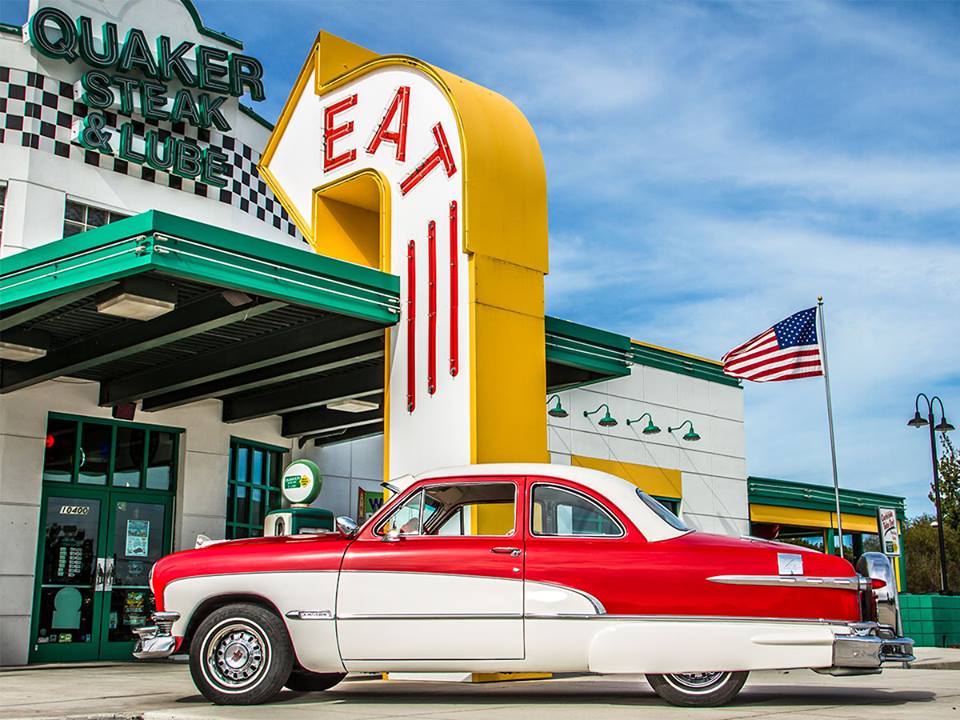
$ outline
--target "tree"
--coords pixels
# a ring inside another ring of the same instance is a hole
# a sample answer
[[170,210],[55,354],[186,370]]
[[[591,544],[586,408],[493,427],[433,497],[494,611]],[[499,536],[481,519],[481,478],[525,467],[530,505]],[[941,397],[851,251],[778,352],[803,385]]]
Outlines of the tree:
[[[951,528],[956,531],[960,531],[960,456],[946,433],[942,433],[941,437],[942,441],[942,454],[939,460],[938,466],[940,482],[941,506],[941,512],[945,528]],[[935,495],[932,482],[928,498],[935,503]]]
[[[904,539],[904,564],[906,572],[907,588],[910,593],[920,594],[939,592],[940,588],[939,549],[937,528],[933,523],[935,518],[929,515],[923,515],[908,521]],[[951,589],[955,591],[960,589],[960,530],[950,526],[945,521],[944,525],[947,562],[948,582]]]

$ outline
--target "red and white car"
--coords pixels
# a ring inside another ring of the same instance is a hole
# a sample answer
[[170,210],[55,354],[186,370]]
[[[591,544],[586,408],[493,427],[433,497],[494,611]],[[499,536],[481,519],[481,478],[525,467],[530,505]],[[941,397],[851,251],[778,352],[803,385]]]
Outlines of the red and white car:
[[656,501],[625,480],[589,469],[553,465],[501,464],[449,469],[397,480],[393,498],[359,530],[347,517],[338,519],[339,533],[225,541],[164,557],[154,567],[151,580],[158,608],[154,627],[143,628],[135,656],[145,659],[189,651],[193,679],[202,693],[215,703],[248,704],[268,701],[285,686],[295,690],[326,690],[349,672],[531,672],[645,673],[654,690],[669,702],[682,705],[718,705],[736,696],[751,669],[806,668],[843,675],[878,673],[882,663],[912,661],[912,640],[899,637],[895,585],[889,562],[881,555],[868,554],[860,576],[844,559],[789,545],[749,538],[739,539],[692,531]]

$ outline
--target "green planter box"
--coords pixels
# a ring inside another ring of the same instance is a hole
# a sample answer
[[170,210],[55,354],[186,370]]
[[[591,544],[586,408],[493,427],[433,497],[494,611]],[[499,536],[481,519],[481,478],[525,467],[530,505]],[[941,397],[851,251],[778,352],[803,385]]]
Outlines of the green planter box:
[[917,646],[936,647],[947,647],[960,644],[960,596],[921,595],[901,594],[900,599],[904,635],[913,638]]

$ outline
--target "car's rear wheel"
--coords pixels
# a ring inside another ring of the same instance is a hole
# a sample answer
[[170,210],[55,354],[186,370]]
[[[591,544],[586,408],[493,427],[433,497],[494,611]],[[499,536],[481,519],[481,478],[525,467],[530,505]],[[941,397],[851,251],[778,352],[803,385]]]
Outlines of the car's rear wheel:
[[217,704],[236,705],[250,705],[266,702],[278,693],[290,677],[293,664],[293,649],[288,633],[281,619],[274,613],[262,607],[246,603],[236,603],[217,609],[201,622],[194,635],[190,650],[190,669],[195,685],[207,699]]
[[343,680],[346,675],[345,673],[316,673],[300,670],[294,670],[285,684],[285,686],[291,690],[298,692],[317,692],[326,690],[336,685]]
[[749,672],[721,672],[682,673],[676,674],[647,674],[646,677],[653,689],[658,695],[672,705],[691,707],[711,707],[723,705],[731,701],[741,691]]

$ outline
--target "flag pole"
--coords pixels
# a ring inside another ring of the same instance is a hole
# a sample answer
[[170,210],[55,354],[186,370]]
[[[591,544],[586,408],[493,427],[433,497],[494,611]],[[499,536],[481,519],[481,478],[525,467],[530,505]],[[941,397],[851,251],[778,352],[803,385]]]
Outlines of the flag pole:
[[829,432],[833,477],[836,511],[838,542],[837,554],[843,558],[843,533],[842,529],[836,447],[827,356],[824,312],[823,307],[823,297],[818,295],[817,317],[819,324],[819,339],[821,358],[823,366],[823,371]]

